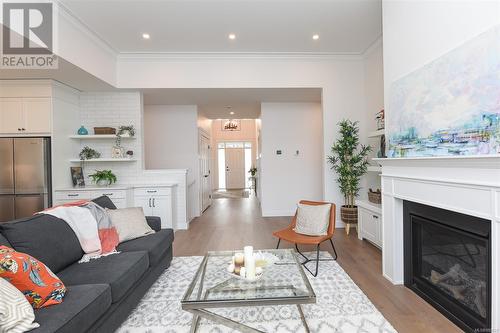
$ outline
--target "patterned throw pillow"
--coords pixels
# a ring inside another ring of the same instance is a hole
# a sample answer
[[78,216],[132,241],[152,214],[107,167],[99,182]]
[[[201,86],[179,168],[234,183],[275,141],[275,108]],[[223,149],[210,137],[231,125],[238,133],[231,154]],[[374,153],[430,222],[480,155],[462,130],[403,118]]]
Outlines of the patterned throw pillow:
[[5,279],[21,291],[30,303],[35,309],[55,304],[61,303],[66,292],[66,288],[60,279],[46,266],[41,262],[30,256],[24,253],[18,252],[11,248],[4,246],[0,246],[0,277]]
[[0,332],[16,333],[25,332],[38,327],[40,325],[34,322],[35,318],[34,310],[33,309],[24,296],[17,288],[2,278],[0,278]]
[[330,216],[331,204],[317,205],[298,204],[296,223],[294,231],[301,234],[312,236],[322,236],[327,235],[327,231],[328,229]]

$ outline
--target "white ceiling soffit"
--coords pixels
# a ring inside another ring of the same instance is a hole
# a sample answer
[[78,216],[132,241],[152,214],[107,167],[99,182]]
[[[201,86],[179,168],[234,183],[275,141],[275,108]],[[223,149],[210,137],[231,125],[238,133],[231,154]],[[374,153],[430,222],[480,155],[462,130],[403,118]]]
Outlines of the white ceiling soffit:
[[[275,0],[260,1],[238,0],[229,1],[219,0],[91,0],[58,0],[75,17],[119,53],[284,53],[329,54],[361,54],[382,35],[381,0],[305,0],[297,1]],[[148,40],[142,39],[142,33],[147,33],[152,37]],[[237,37],[233,40],[227,39],[230,33],[234,33]],[[319,35],[319,40],[313,40],[314,33]]]

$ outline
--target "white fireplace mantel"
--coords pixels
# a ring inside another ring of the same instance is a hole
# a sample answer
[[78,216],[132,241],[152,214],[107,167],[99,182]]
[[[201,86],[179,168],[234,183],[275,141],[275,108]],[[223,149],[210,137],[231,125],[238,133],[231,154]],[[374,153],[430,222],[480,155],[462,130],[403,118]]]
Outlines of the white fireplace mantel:
[[406,200],[441,208],[490,220],[491,224],[492,266],[492,329],[500,330],[500,155],[487,155],[483,156],[474,156],[373,159],[382,166],[382,172],[383,254],[383,275],[394,284],[404,284],[403,232],[403,201]]

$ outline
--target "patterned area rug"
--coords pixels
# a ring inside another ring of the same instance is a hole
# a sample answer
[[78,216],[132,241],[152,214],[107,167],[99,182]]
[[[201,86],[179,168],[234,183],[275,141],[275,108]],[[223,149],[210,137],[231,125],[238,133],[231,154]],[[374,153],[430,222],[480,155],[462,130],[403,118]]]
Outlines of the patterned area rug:
[[[339,332],[372,332],[377,333],[396,332],[394,329],[341,267],[334,261],[320,261],[319,276],[315,278],[306,273],[317,296],[317,304],[302,305],[307,322],[311,331],[324,333]],[[178,333],[189,332],[192,318],[191,314],[181,309],[180,301],[198,267],[203,257],[173,257],[171,267],[162,274],[158,280],[150,289],[137,307],[118,330],[119,333],[137,332],[152,333]],[[214,312],[265,332],[305,332],[296,306],[246,307],[214,310]],[[204,333],[217,333],[236,332],[226,327],[214,324],[202,318],[198,331]],[[330,257],[329,252],[321,252],[321,257]]]

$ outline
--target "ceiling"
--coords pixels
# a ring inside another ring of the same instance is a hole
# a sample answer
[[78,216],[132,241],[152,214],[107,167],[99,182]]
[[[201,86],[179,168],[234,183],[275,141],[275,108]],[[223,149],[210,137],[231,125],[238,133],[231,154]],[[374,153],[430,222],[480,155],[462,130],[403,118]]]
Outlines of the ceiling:
[[[265,102],[321,102],[321,94],[322,92],[320,88],[209,88],[203,89],[148,89],[142,90],[144,97],[144,105],[178,105],[193,104],[198,105],[198,109],[201,114],[210,119],[225,119],[229,118],[240,119],[255,119],[260,117],[260,103]],[[234,115],[228,113],[232,111]]]
[[[60,0],[64,7],[118,52],[127,53],[154,53],[158,52],[177,53],[203,52],[260,53],[319,53],[358,54],[363,52],[382,35],[381,0],[303,0],[299,1],[275,0],[197,0]],[[142,38],[143,33],[149,33],[151,37],[148,41]],[[230,41],[228,37],[231,32],[237,37]],[[319,40],[311,39],[314,34],[319,34]]]

